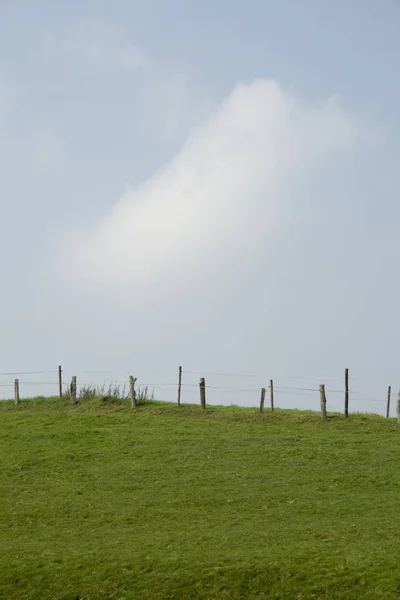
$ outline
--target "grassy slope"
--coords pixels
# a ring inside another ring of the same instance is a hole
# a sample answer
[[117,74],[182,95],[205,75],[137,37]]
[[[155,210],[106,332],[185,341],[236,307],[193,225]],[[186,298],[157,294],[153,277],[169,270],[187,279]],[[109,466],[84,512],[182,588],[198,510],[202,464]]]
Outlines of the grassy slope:
[[209,409],[204,413],[199,408],[149,405],[133,414],[128,407],[108,407],[93,403],[72,408],[60,406],[57,401],[30,401],[17,406],[0,402],[0,597],[8,600],[187,599],[356,599],[371,600],[400,598],[400,519],[399,514],[400,476],[400,429],[394,421],[371,416],[331,417],[324,423],[314,413],[279,411],[261,416],[251,409]]

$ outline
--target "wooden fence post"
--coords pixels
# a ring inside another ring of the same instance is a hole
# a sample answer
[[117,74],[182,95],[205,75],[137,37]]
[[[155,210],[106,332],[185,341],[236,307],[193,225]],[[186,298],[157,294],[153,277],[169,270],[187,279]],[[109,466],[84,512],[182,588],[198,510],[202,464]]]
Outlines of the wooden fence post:
[[274,411],[274,391],[273,380],[270,380],[270,399],[271,411]]
[[205,379],[203,378],[201,378],[199,383],[200,393],[200,404],[203,409],[207,408],[206,407],[206,398],[205,383]]
[[76,376],[72,376],[71,385],[71,405],[74,406],[76,405],[77,393],[77,380]]
[[137,379],[136,377],[130,376],[129,378],[130,390],[130,394],[131,404],[132,408],[136,408],[137,405],[136,402],[135,381],[136,383]]
[[20,400],[19,389],[19,379],[15,379],[14,384],[15,403],[16,404],[18,404]]
[[266,393],[266,389],[263,387],[261,390],[260,407],[260,413],[263,413],[264,407],[265,397]]
[[323,419],[326,419],[327,415],[326,408],[326,401],[325,386],[326,385],[322,384],[319,386],[320,396],[320,401],[321,415]]
[[349,370],[347,367],[345,370],[345,406],[344,415],[346,419],[348,416],[349,395]]
[[400,424],[400,390],[398,394],[397,405],[397,420]]
[[178,395],[177,404],[178,408],[180,407],[181,397],[181,393],[182,375],[182,366],[179,366],[178,381]]
[[391,387],[389,384],[388,388],[387,401],[386,416],[388,419],[390,414],[390,410],[391,392]]
[[61,401],[62,399],[63,394],[62,389],[62,368],[60,364],[58,367],[58,373],[59,391],[59,397]]

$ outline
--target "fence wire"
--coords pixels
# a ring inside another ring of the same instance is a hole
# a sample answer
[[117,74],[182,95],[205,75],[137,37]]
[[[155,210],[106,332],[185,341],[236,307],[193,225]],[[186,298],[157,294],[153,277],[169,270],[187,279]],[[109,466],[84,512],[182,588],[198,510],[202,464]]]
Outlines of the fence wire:
[[[328,407],[332,410],[342,409],[345,393],[344,376],[320,376],[280,375],[276,377],[246,373],[210,371],[190,369],[182,369],[181,392],[181,401],[185,404],[185,398],[188,394],[191,404],[199,393],[199,381],[192,382],[193,376],[206,377],[206,390],[211,397],[212,403],[218,403],[219,397],[225,400],[228,395],[232,403],[247,406],[257,406],[260,399],[261,388],[270,389],[269,380],[273,380],[274,404],[278,409],[280,401],[286,407],[306,409],[311,407],[316,408],[319,404],[319,384],[324,381]],[[52,396],[58,396],[59,390],[58,369],[44,369],[1,372],[0,396],[3,400],[11,397],[15,382],[8,378],[18,378],[20,397],[28,398],[38,394]],[[358,408],[380,405],[381,413],[386,412],[387,404],[387,386],[380,380],[368,379],[350,376],[349,399],[350,410],[354,402]],[[129,389],[128,376],[132,373],[122,370],[79,370],[78,385],[80,389],[95,386],[100,387],[117,386]],[[139,388],[152,388],[156,396],[164,396],[160,400],[172,401],[176,399],[178,380],[174,376],[173,380],[155,378],[136,382]],[[219,382],[217,378],[243,379],[243,384],[248,378],[253,380],[251,385],[225,385],[223,381]],[[66,390],[69,384],[67,376],[71,371],[62,370],[62,389]],[[391,408],[393,413],[395,402],[395,393],[391,395]],[[294,402],[294,397],[299,397],[299,402]],[[343,387],[336,383],[343,381]],[[53,375],[50,379],[42,376]],[[303,384],[308,381],[310,386]],[[367,410],[363,412],[374,412]]]

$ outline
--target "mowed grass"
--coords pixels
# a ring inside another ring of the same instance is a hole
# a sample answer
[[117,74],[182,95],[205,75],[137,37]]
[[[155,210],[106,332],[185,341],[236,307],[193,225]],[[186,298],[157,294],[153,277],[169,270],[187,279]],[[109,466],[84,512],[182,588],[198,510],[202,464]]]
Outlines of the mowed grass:
[[125,403],[109,405],[94,400],[73,408],[53,400],[35,400],[19,404],[0,403],[0,597],[7,600],[188,599],[355,599],[359,600],[400,599],[400,428],[393,419],[352,415],[346,420],[335,414],[324,423],[316,413],[277,410],[260,415],[254,409],[181,407],[151,403],[134,411]]

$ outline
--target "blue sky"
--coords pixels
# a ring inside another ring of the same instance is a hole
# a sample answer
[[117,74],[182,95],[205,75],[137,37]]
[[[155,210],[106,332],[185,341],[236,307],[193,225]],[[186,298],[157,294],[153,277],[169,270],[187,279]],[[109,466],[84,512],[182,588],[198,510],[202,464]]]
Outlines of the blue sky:
[[[203,374],[219,372],[256,374],[250,388],[266,385],[273,376],[282,387],[281,405],[318,406],[316,393],[284,394],[284,377],[309,376],[303,387],[317,388],[323,377],[336,377],[341,390],[344,366],[352,369],[354,394],[366,399],[354,404],[354,410],[383,410],[387,384],[400,389],[397,354],[398,318],[398,175],[400,111],[398,78],[400,7],[395,0],[340,1],[307,0],[233,1],[60,2],[0,0],[0,189],[1,207],[0,266],[3,283],[0,356],[1,372],[49,370],[61,363],[82,381],[85,370],[115,371],[114,375],[99,374],[100,380],[132,372],[143,382],[174,381],[178,364]],[[210,391],[212,401],[252,403],[257,394]],[[215,386],[248,387],[249,382],[209,376]],[[341,393],[332,392],[327,407],[342,408]],[[11,377],[1,376],[3,397]],[[157,396],[170,397],[167,389],[160,387]],[[196,385],[197,374],[187,375],[187,381]]]

